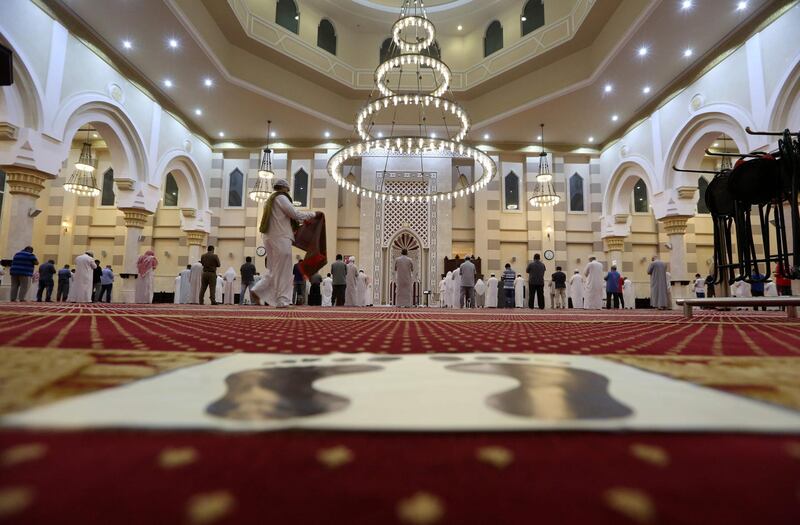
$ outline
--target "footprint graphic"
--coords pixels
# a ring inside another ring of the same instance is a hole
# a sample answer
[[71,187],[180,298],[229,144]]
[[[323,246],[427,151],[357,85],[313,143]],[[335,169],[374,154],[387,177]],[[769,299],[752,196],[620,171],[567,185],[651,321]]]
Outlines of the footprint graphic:
[[303,366],[284,368],[271,368],[248,370],[229,375],[226,379],[227,391],[223,397],[208,405],[205,412],[216,417],[241,421],[279,421],[292,418],[315,416],[343,410],[350,405],[350,399],[335,394],[315,389],[313,385],[318,380],[338,375],[378,371],[384,367],[371,365],[340,365],[338,366]]
[[608,391],[609,379],[603,375],[583,369],[532,364],[504,363],[465,363],[446,366],[448,370],[464,373],[494,374],[513,378],[519,382],[519,386],[510,390],[490,395],[485,402],[494,409],[510,415],[549,421],[614,419],[632,416],[634,410],[612,397]]

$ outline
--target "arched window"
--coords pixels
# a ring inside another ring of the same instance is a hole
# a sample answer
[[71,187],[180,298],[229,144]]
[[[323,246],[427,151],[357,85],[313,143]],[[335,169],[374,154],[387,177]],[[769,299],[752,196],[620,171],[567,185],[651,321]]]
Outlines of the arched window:
[[641,179],[639,179],[633,189],[634,212],[639,213],[645,213],[649,212],[649,205],[647,189],[645,182]]
[[582,212],[585,211],[584,202],[584,179],[578,173],[574,173],[569,180],[570,211]]
[[334,26],[328,19],[322,19],[318,27],[317,40],[317,46],[325,50],[334,55],[336,55],[337,43],[337,38]]
[[698,186],[699,192],[697,205],[697,209],[698,213],[708,214],[710,211],[706,204],[706,194],[709,183],[704,177],[700,177],[698,181]]
[[243,173],[236,167],[229,175],[228,194],[228,207],[243,207],[243,193],[245,177]]
[[504,190],[505,204],[505,210],[520,210],[519,201],[519,177],[512,171],[505,176],[505,186]]
[[500,22],[495,20],[488,27],[485,34],[484,43],[484,56],[487,57],[503,48],[503,28]]
[[167,173],[165,180],[163,202],[164,206],[174,207],[178,206],[179,189],[174,177],[171,173]]
[[543,26],[545,22],[544,9],[544,0],[528,0],[523,10],[522,30],[521,34],[524,36]]
[[0,170],[0,217],[2,216],[3,200],[5,192],[5,189],[6,175],[4,171]]
[[294,0],[278,0],[276,8],[276,23],[290,31],[298,35],[299,19],[299,12],[295,3]]
[[392,58],[396,57],[400,55],[400,49],[394,43],[392,38],[387,38],[381,45],[379,58],[380,64]]
[[294,200],[294,204],[299,207],[308,207],[309,185],[309,177],[306,171],[302,167],[294,174],[293,189],[292,196]]
[[115,204],[114,183],[114,172],[112,168],[109,168],[103,175],[103,180],[101,196],[101,206],[112,206]]

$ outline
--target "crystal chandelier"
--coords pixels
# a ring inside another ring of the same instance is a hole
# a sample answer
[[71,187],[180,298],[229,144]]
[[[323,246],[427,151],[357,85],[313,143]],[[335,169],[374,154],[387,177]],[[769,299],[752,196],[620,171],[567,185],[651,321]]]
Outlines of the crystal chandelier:
[[[391,30],[392,42],[386,60],[377,67],[374,77],[375,86],[366,104],[357,115],[353,132],[358,137],[354,142],[335,153],[328,162],[328,174],[343,188],[360,196],[384,201],[425,202],[447,200],[472,194],[483,188],[495,177],[497,169],[494,161],[481,150],[464,144],[471,125],[466,111],[455,101],[450,88],[452,74],[449,67],[437,56],[435,42],[435,27],[427,17],[422,0],[404,0],[399,18]],[[481,167],[480,175],[471,185],[448,192],[426,192],[401,195],[361,186],[348,181],[342,171],[354,161],[368,156],[385,158],[387,166],[390,158],[419,158],[420,173],[424,173],[424,160],[433,158],[471,159]]]
[[249,193],[249,198],[254,201],[258,203],[264,202],[268,199],[271,194],[271,190],[269,186],[272,182],[270,180],[259,177],[254,185],[252,189]]
[[94,197],[100,194],[100,190],[97,186],[96,179],[94,173],[95,169],[91,146],[89,139],[90,130],[86,129],[87,137],[82,146],[78,161],[74,164],[75,170],[64,185],[64,190],[80,196],[87,196]]
[[544,207],[555,206],[560,202],[560,198],[555,191],[553,184],[553,176],[551,172],[544,147],[544,124],[540,124],[541,130],[541,137],[540,141],[541,149],[539,161],[539,169],[536,178],[536,187],[534,193],[529,200],[530,205],[534,207]]

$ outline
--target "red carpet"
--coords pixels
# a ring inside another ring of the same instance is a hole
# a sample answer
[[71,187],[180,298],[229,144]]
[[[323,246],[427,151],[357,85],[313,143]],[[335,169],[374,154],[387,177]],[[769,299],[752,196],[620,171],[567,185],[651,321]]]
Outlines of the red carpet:
[[[622,433],[388,434],[292,432],[238,435],[195,432],[38,432],[4,431],[0,433],[0,518],[12,523],[190,523],[505,524],[640,523],[800,524],[800,436]],[[366,309],[298,309],[286,311],[248,307],[5,305],[0,323],[0,352],[6,352],[6,378],[50,373],[53,356],[90,355],[93,348],[99,357],[79,373],[30,390],[37,403],[146,376],[166,368],[141,371],[158,360],[205,359],[232,351],[308,353],[349,352],[530,352],[633,356],[709,356],[687,362],[695,372],[723,356],[752,365],[773,356],[796,357],[800,354],[800,323],[779,313],[701,312],[687,322],[676,312],[594,312],[466,311]],[[758,387],[771,379],[747,369],[744,377]],[[43,355],[39,371],[29,357]],[[27,359],[24,370],[11,357]]]

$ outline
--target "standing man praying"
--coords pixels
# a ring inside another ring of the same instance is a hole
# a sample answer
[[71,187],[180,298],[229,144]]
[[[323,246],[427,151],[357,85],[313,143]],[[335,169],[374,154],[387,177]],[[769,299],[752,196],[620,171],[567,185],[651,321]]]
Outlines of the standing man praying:
[[332,290],[332,306],[344,306],[347,282],[347,267],[343,260],[343,256],[337,253],[335,262],[331,266]]
[[544,288],[544,276],[546,269],[545,265],[541,261],[540,254],[537,253],[527,267],[526,272],[529,276],[529,289],[528,308],[534,309],[534,297],[536,297],[538,308],[545,309]]
[[214,252],[214,246],[208,246],[207,252],[201,256],[200,262],[203,268],[202,281],[199,298],[199,304],[204,305],[204,296],[207,288],[209,291],[209,295],[212,306],[218,304],[216,298],[217,277],[216,272],[221,265],[219,258]]

